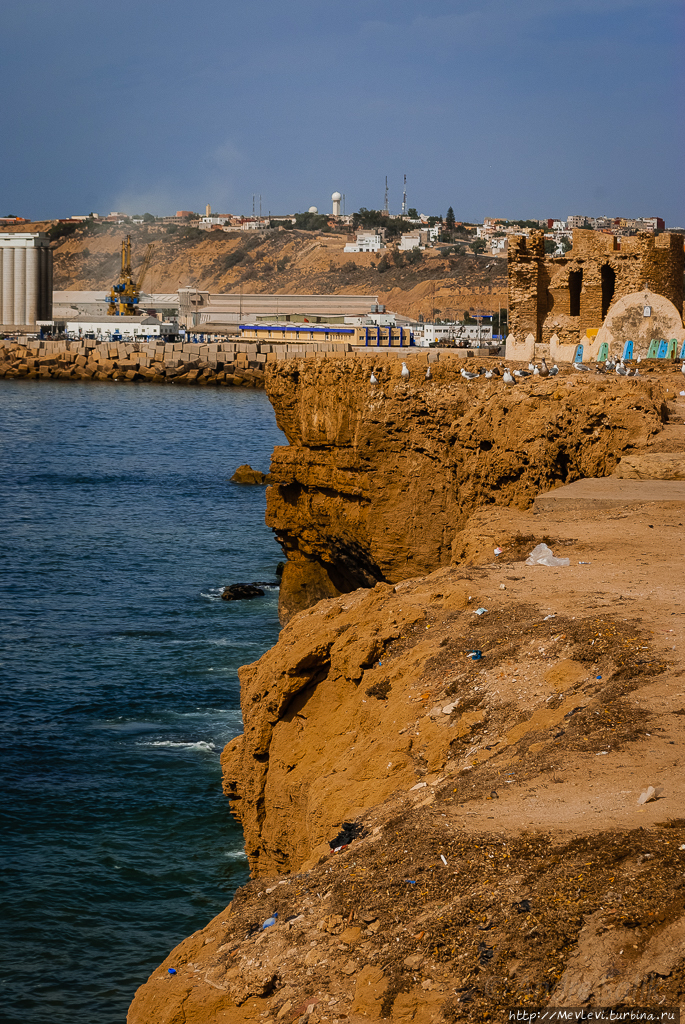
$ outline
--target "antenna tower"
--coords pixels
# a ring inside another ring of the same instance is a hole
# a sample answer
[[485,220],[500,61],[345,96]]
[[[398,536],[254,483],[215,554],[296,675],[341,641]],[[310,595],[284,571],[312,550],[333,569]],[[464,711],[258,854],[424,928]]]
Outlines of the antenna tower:
[[406,214],[407,207],[406,178],[406,174],[404,174],[404,185],[402,207],[402,216],[404,217]]
[[387,217],[389,215],[388,198],[388,179],[386,174],[385,179],[385,191],[384,208],[384,212]]

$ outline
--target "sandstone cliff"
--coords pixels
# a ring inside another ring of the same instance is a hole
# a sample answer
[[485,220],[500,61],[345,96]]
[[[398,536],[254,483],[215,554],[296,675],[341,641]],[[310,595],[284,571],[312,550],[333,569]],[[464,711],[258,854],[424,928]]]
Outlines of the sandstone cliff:
[[[395,583],[450,563],[454,537],[474,508],[486,505],[528,507],[538,493],[579,478],[609,475],[622,455],[640,448],[661,430],[666,413],[664,385],[646,379],[590,378],[567,371],[552,379],[529,378],[509,389],[499,378],[464,381],[460,374],[461,361],[433,364],[431,380],[425,380],[425,354],[406,358],[412,375],[403,380],[399,361],[368,357],[339,360],[307,360],[276,364],[267,371],[267,390],[289,446],[275,448],[270,473],[274,485],[267,490],[267,523],[273,527],[288,557],[281,588],[282,620],[320,599],[383,581]],[[369,384],[372,368],[379,384]]]
[[[506,1019],[509,1006],[685,1005],[685,962],[682,864],[685,736],[682,685],[685,628],[680,611],[685,501],[653,502],[646,482],[641,497],[631,503],[617,497],[605,507],[538,512],[492,507],[475,512],[458,536],[465,562],[420,577],[326,600],[292,619],[273,651],[241,671],[244,735],[227,746],[223,759],[225,786],[243,825],[254,878],[211,923],[179,945],[135,996],[129,1024],[246,1024],[270,1019],[291,1024],[353,1024],[382,1019],[420,1024]],[[571,561],[565,568],[527,567],[522,558],[543,537]],[[337,854],[329,846],[344,821],[355,821],[364,833]],[[638,796],[649,784],[663,787],[662,799],[640,806]],[[259,925],[276,911],[277,923],[263,932]]]

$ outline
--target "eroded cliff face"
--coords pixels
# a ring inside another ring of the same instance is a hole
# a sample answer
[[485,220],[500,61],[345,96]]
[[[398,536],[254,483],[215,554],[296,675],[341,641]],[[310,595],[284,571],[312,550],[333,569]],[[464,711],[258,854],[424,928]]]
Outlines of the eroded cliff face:
[[[179,945],[136,993],[128,1024],[364,1024],[370,1020],[420,1024],[505,1020],[511,1006],[685,1006],[683,881],[685,718],[683,699],[682,535],[685,501],[649,502],[649,482],[635,504],[549,514],[492,507],[474,512],[458,538],[473,564],[443,567],[426,576],[326,600],[293,618],[274,649],[241,671],[244,735],[230,743],[223,755],[224,783],[242,823],[254,878],[212,922]],[[526,551],[544,537],[571,562],[566,567],[525,566]],[[353,819],[364,833],[336,854],[329,848],[342,823]],[[649,784],[663,787],[662,798],[641,806],[638,796]],[[276,924],[260,929],[277,912]]]
[[[281,588],[282,621],[319,600],[385,581],[393,583],[430,572],[450,562],[454,537],[475,507],[490,505],[527,508],[538,493],[579,478],[609,475],[622,455],[645,445],[662,428],[664,387],[645,379],[586,376],[568,370],[548,380],[533,377],[508,388],[499,378],[465,381],[460,374],[462,360],[432,364],[432,379],[425,380],[426,354],[406,358],[412,376],[403,380],[399,360],[371,356],[278,363],[267,371],[267,390],[289,446],[275,448],[271,468],[272,485],[267,492],[267,523],[273,527],[288,557]],[[372,369],[379,383],[369,384]]]

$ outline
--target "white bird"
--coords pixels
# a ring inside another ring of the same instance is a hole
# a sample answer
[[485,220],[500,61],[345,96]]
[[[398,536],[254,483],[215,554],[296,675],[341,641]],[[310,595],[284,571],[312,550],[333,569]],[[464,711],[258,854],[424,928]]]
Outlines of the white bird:
[[523,378],[527,377],[531,375],[532,374],[528,371],[518,369],[514,370],[514,376],[515,376]]
[[506,384],[515,384],[514,378],[508,368],[504,368],[503,381]]
[[540,376],[544,378],[550,376],[550,371],[547,365],[544,356],[542,359],[541,366],[539,372]]
[[491,379],[493,376],[493,371],[489,369],[488,371],[487,369],[484,375],[486,379]]
[[554,376],[558,374],[560,369],[558,367],[555,363],[552,368],[548,371],[550,376]]
[[373,386],[379,382],[372,371],[370,378],[370,382]]
[[536,364],[533,370],[533,374],[534,376],[538,376],[540,375],[540,371]]
[[681,371],[684,375],[685,373],[685,360],[681,365]]
[[430,366],[427,366],[425,377],[426,380],[430,380],[432,378],[432,374]]
[[573,369],[580,371],[589,372],[590,368],[589,366],[584,364],[580,362],[573,362]]
[[629,375],[629,371],[627,371],[622,359],[618,365],[617,365],[615,370],[616,374],[623,376]]
[[461,371],[461,376],[466,380],[473,380],[480,375],[477,373],[472,373],[462,368]]
[[409,378],[410,374],[409,370],[405,362],[403,360],[402,364],[402,368],[401,375],[404,378]]
[[[639,364],[641,361],[641,357],[639,354],[637,358],[637,363]],[[685,372],[685,369],[682,371]],[[685,362],[683,365],[685,366]]]

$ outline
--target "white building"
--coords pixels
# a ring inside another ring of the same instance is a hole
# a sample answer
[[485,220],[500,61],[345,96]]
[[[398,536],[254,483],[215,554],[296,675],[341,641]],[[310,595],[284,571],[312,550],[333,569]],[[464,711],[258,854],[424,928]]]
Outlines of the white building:
[[52,288],[53,256],[48,236],[44,233],[8,233],[0,233],[0,324],[4,327],[35,325],[37,320],[50,320],[52,316]]
[[77,317],[67,321],[65,327],[65,332],[70,339],[77,340],[81,337],[103,341],[125,339],[132,341],[153,337],[169,337],[179,334],[179,325],[175,322],[163,322],[152,316],[104,316],[100,317]]
[[215,215],[210,214],[201,218],[198,227],[201,230],[210,230],[214,226],[218,226],[223,227],[232,223],[232,218],[229,214],[224,216],[213,214]]
[[378,232],[372,231],[365,231],[357,232],[355,242],[346,244],[343,251],[348,253],[365,252],[377,252],[384,248],[382,237]]
[[429,230],[417,230],[402,234],[399,247],[400,251],[407,251],[416,248],[423,249],[428,244],[429,238]]
[[492,340],[492,325],[463,325],[458,322],[447,324],[441,324],[423,323],[423,346],[426,347],[432,344],[440,344],[445,341],[449,341],[473,343],[476,348],[480,345],[488,346]]

